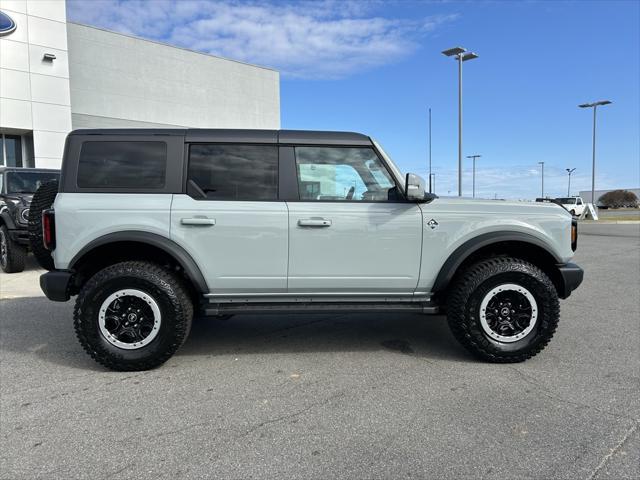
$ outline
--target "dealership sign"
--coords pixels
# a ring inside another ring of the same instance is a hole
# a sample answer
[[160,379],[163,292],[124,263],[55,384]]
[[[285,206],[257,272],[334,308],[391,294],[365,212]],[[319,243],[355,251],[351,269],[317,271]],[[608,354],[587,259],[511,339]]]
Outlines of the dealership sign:
[[8,35],[13,32],[16,28],[16,24],[14,20],[8,15],[0,10],[0,36]]

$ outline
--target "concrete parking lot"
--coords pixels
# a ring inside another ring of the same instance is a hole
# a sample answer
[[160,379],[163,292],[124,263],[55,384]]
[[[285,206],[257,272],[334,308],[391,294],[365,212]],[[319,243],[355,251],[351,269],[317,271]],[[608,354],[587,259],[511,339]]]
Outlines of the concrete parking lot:
[[158,370],[138,373],[115,373],[99,367],[81,350],[72,331],[72,303],[50,303],[39,292],[35,266],[23,274],[0,277],[0,479],[250,478],[479,478],[600,479],[639,478],[640,466],[640,225],[588,225],[582,226],[576,261],[587,270],[584,285],[562,304],[562,318],[556,335],[545,352],[521,365],[482,364],[471,357],[453,340],[444,318],[413,315],[349,315],[239,316],[225,322],[196,320],[189,340],[176,356]]

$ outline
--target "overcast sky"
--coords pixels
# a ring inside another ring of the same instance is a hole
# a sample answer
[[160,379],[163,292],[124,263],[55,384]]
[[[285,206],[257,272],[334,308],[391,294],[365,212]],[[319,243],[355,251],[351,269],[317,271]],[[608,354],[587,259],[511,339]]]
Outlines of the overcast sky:
[[[597,188],[640,187],[640,2],[633,0],[611,1],[505,1],[367,2],[363,1],[265,2],[166,0],[68,0],[68,16],[71,20],[239,60],[275,68],[281,72],[282,128],[298,129],[354,130],[375,136],[404,171],[413,171],[427,177],[427,108],[432,107],[433,131],[432,156],[438,194],[456,193],[457,151],[457,69],[454,61],[439,54],[443,49],[460,45],[477,52],[481,58],[464,63],[464,154],[482,154],[477,164],[476,191],[481,197],[532,198],[540,195],[540,161],[545,161],[545,193],[556,196],[567,194],[566,167],[577,168],[572,178],[572,193],[591,188],[591,112],[577,108],[577,104],[607,98],[615,103],[599,110]],[[471,162],[465,158],[463,193],[471,194]]]

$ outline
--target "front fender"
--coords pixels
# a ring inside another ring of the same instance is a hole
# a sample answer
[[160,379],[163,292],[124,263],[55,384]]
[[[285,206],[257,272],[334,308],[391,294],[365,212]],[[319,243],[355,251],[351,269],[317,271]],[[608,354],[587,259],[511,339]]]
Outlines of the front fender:
[[543,249],[557,263],[562,263],[562,257],[552,250],[549,244],[537,236],[528,233],[516,231],[501,231],[481,234],[468,239],[461,244],[452,252],[439,270],[431,290],[437,292],[444,290],[449,284],[458,269],[466,259],[482,248],[495,244],[506,242],[516,242],[531,245]]
[[4,210],[0,213],[0,217],[2,221],[3,224],[7,226],[7,228],[11,230],[17,228],[15,221],[11,213],[8,209],[9,208],[5,206],[5,210]]

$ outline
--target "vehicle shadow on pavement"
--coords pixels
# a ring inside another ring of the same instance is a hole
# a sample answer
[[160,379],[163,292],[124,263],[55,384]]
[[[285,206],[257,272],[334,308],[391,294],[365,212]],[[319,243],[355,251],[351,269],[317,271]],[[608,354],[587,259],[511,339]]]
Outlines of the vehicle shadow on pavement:
[[26,259],[25,262],[25,271],[39,270],[43,270],[42,269],[35,258],[32,254],[29,254]]
[[[176,355],[180,357],[255,354],[300,354],[322,352],[385,351],[392,353],[417,356],[427,359],[443,359],[468,362],[473,359],[457,343],[450,333],[444,317],[407,314],[310,314],[306,315],[238,315],[224,321],[210,318],[195,318],[190,336]],[[74,368],[99,371],[105,370],[93,361],[81,348],[75,336],[72,318],[73,302],[59,303],[51,302],[42,297],[0,299],[0,342],[3,358],[9,362],[39,360]]]
[[246,315],[238,315],[226,320],[218,320],[210,318],[195,318],[189,339],[177,355],[212,355],[290,353],[376,351],[384,350],[397,353],[436,359],[446,359],[456,361],[468,361],[472,358],[456,341],[451,334],[444,316],[432,316],[412,314],[349,314]]

